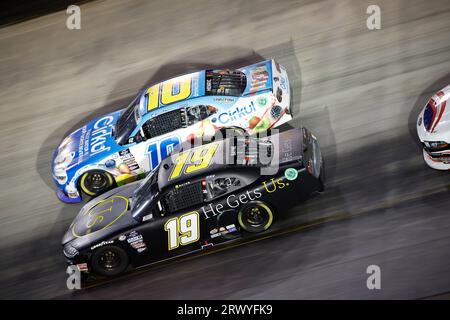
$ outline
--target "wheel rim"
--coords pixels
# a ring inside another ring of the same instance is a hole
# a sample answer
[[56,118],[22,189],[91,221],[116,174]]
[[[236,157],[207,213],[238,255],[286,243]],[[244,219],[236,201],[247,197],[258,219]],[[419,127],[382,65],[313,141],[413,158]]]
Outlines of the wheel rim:
[[253,227],[258,227],[267,223],[268,217],[266,211],[262,208],[258,206],[259,207],[252,207],[247,209],[244,214],[244,220]]
[[113,270],[119,266],[121,261],[120,257],[116,252],[109,250],[105,252],[99,257],[99,264],[106,270]]
[[97,192],[105,188],[107,185],[108,180],[104,174],[99,172],[95,172],[95,173],[89,175],[86,180],[86,188],[91,191],[96,192]]

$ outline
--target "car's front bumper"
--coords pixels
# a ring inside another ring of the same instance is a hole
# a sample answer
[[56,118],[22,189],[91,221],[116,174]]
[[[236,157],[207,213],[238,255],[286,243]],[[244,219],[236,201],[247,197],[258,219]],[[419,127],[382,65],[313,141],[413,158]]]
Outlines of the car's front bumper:
[[72,204],[81,202],[82,200],[81,196],[79,195],[76,197],[70,197],[61,189],[57,189],[56,194],[59,200],[65,203]]
[[427,152],[424,147],[423,152],[423,156],[425,161],[427,165],[434,169],[439,170],[450,170],[450,154],[438,153],[431,153]]

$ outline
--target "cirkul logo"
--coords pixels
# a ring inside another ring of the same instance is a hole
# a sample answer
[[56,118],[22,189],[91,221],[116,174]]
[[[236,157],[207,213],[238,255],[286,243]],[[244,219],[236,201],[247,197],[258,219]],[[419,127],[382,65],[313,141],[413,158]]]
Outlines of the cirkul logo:
[[[226,112],[221,113],[217,118],[218,121],[223,124],[229,123],[231,121],[235,121],[247,115],[251,114],[256,110],[253,101],[247,106],[243,107],[236,106],[235,108],[234,108]],[[214,122],[214,118],[212,121]]]

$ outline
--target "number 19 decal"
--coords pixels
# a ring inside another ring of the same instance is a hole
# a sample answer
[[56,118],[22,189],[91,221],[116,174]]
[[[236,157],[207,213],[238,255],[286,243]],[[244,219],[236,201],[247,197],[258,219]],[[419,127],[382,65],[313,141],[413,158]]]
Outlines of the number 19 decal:
[[210,166],[214,155],[219,144],[208,144],[193,151],[191,150],[186,151],[179,154],[174,161],[175,165],[168,179],[169,180],[175,179],[181,175],[184,167],[184,173],[188,174],[204,169]]
[[181,245],[186,245],[198,241],[200,237],[199,226],[199,216],[198,212],[192,212],[187,214],[167,220],[164,226],[164,230],[168,233],[168,251],[178,248],[180,244]]

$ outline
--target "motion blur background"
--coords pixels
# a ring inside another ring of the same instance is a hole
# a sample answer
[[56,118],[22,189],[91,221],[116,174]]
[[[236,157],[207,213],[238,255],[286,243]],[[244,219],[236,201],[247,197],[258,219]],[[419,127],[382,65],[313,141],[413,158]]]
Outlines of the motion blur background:
[[[423,298],[450,292],[450,177],[448,172],[431,171],[423,162],[415,131],[417,114],[432,94],[450,82],[450,2],[446,0],[328,0],[268,1],[102,0],[81,2],[81,30],[67,30],[66,25],[68,1],[17,1],[2,5],[0,46],[0,298],[76,298],[239,299],[243,298],[300,299],[338,299]],[[60,246],[61,237],[82,205],[64,205],[57,200],[51,178],[50,163],[52,152],[63,136],[93,117],[123,107],[143,87],[176,75],[209,67],[237,67],[272,57],[287,67],[294,92],[294,126],[302,124],[313,131],[321,143],[327,164],[328,189],[323,195],[299,206],[272,230],[292,230],[284,235],[143,272],[85,290],[73,292],[66,289],[65,263]],[[371,3],[381,7],[381,30],[368,30],[366,9]],[[374,264],[381,267],[381,290],[368,290],[366,268]]]

